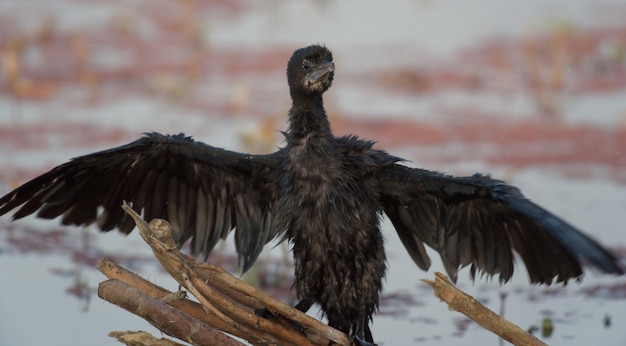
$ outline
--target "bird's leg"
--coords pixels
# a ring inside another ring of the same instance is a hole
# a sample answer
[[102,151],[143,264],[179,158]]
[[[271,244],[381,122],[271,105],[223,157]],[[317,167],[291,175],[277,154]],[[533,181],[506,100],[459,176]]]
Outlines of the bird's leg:
[[355,333],[352,337],[362,346],[378,346],[373,341],[373,337],[370,329],[366,321],[367,321],[365,316],[362,316],[359,320],[356,329]]
[[293,307],[304,313],[306,313],[312,306],[314,302],[313,299],[309,298],[304,298],[302,299]]

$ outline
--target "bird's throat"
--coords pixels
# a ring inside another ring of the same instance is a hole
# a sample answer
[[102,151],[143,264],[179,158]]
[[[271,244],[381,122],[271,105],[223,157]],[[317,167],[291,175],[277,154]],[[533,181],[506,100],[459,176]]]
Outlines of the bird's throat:
[[289,128],[287,134],[287,142],[288,146],[300,146],[304,144],[313,144],[316,142],[325,143],[333,138],[329,121],[322,104],[320,96],[319,102],[294,103],[289,113]]

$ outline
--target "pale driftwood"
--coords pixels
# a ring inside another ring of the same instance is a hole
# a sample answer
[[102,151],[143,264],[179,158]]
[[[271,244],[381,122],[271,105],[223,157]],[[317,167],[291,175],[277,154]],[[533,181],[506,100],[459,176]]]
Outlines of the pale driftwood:
[[264,292],[244,283],[225,271],[220,267],[205,263],[196,263],[196,271],[203,280],[209,282],[232,299],[244,305],[255,307],[257,306],[264,307],[273,313],[277,313],[286,318],[299,324],[306,329],[308,338],[319,344],[324,344],[331,340],[342,345],[351,345],[345,334],[303,313],[289,305],[283,303],[273,298]]
[[515,345],[534,346],[546,346],[543,342],[484,306],[473,297],[458,289],[444,274],[437,272],[435,275],[435,281],[421,280],[428,284],[434,291],[435,296],[447,303],[450,308],[464,314],[484,328],[492,332],[507,341]]
[[[288,305],[274,299],[263,292],[239,280],[219,267],[204,263],[199,263],[180,252],[171,237],[170,225],[167,221],[156,219],[147,223],[125,202],[122,208],[135,220],[142,238],[146,241],[165,270],[182,286],[198,300],[200,304],[185,299],[163,300],[158,298],[171,297],[171,293],[138,277],[109,261],[103,261],[98,268],[110,278],[116,278],[137,289],[143,294],[163,304],[170,304],[171,308],[195,320],[178,322],[191,326],[201,323],[247,340],[251,343],[261,345],[268,344],[327,345],[331,342],[340,345],[352,345],[346,335],[307,315]],[[254,314],[254,309],[265,307],[272,312],[299,324],[306,335],[296,330],[289,323],[278,323],[271,319],[262,318]],[[110,281],[100,284],[107,286],[108,293],[114,285]],[[172,335],[187,342],[187,335]],[[124,284],[118,281],[115,285],[120,291],[126,288],[117,284]]]
[[[102,259],[97,267],[104,275],[110,279],[117,279],[157,299],[163,300],[166,297],[170,296],[175,293],[169,291],[142,278],[120,266],[111,260],[107,259]],[[243,336],[238,333],[238,331],[211,313],[208,313],[202,305],[188,299],[182,299],[171,301],[163,301],[179,310],[192,317],[198,319],[211,326],[217,329],[239,337]]]
[[109,336],[114,338],[128,346],[184,346],[184,345],[165,338],[158,338],[144,331],[116,331],[109,333]]
[[225,345],[229,346],[244,345],[210,327],[204,323],[185,314],[179,310],[132,287],[118,280],[113,279],[100,283],[98,290],[98,296],[135,314],[145,319],[161,331],[171,336],[176,337],[193,345]]

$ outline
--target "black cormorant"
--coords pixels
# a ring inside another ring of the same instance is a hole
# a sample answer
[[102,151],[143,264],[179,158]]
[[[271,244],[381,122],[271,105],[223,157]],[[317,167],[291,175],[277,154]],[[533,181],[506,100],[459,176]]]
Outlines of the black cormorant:
[[295,263],[295,287],[301,301],[297,306],[304,311],[317,302],[332,325],[364,343],[371,340],[368,324],[376,310],[386,268],[384,241],[379,224],[382,213],[389,217],[402,242],[417,265],[425,271],[431,265],[424,244],[438,251],[450,278],[456,279],[459,268],[470,266],[471,274],[498,275],[501,282],[509,280],[513,272],[514,252],[524,261],[531,283],[565,282],[582,275],[581,260],[606,273],[623,274],[616,258],[596,242],[562,220],[528,200],[515,187],[481,174],[465,177],[455,177],[399,164],[403,160],[373,147],[374,143],[352,136],[334,137],[323,104],[322,95],[332,84],[335,67],[331,53],[326,47],[314,45],[295,51],[288,63],[287,77],[292,99],[285,147],[269,155],[249,155],[225,150],[194,141],[189,136],[150,133],[130,144],[76,158],[24,184],[0,199],[0,216],[20,206],[13,216],[15,220],[33,213],[42,218],[62,217],[62,224],[87,225],[95,222],[103,232],[116,228],[127,234],[134,228],[134,221],[119,208],[122,201],[129,201],[148,220],[157,217],[169,220],[173,226],[174,238],[180,245],[191,239],[192,252],[208,255],[218,240],[235,228],[236,247],[245,271],[252,265],[267,242],[278,237],[290,240]]

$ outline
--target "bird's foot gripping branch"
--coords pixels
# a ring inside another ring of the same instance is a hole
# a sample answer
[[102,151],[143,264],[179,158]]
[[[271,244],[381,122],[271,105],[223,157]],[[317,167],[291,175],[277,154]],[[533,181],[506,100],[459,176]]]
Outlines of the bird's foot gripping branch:
[[[146,281],[109,260],[102,260],[98,269],[110,279],[99,284],[98,296],[145,319],[164,333],[195,345],[243,345],[226,334],[233,335],[246,340],[254,344],[302,345],[328,345],[330,341],[340,345],[351,345],[346,335],[249,285],[239,280],[219,267],[209,264],[196,262],[191,258],[181,253],[175,245],[171,235],[170,225],[166,220],[154,219],[148,224],[142,218],[124,202],[123,208],[135,221],[142,237],[151,248],[164,269],[183,287],[197,299],[199,303],[194,302]],[[281,324],[255,315],[254,309],[265,308],[301,326],[301,331],[295,330],[290,323]],[[111,334],[119,339],[153,339],[144,333],[117,333]]]

